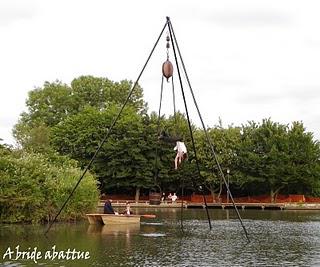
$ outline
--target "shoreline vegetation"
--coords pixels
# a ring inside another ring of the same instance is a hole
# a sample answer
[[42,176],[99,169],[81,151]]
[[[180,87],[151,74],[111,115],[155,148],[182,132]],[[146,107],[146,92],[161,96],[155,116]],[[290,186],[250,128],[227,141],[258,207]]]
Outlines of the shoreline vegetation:
[[[81,173],[80,169],[75,161],[55,154],[45,156],[41,154],[20,152],[14,152],[6,155],[3,153],[0,159],[0,186],[1,190],[0,201],[0,222],[7,223],[29,223],[48,222],[55,216],[77,181]],[[99,195],[97,188],[97,182],[94,176],[88,173],[83,182],[75,192],[70,202],[62,213],[59,219],[67,221],[79,218],[94,208]]]
[[[17,143],[16,147],[0,143],[0,222],[46,222],[52,220],[76,184],[83,170],[88,164],[127,97],[133,83],[127,80],[115,82],[105,78],[89,76],[80,76],[72,81],[70,85],[60,81],[46,82],[42,86],[30,91],[26,102],[27,110],[21,114],[13,130],[13,134]],[[148,112],[148,105],[143,98],[143,89],[138,85],[110,134],[75,193],[58,220],[68,220],[78,218],[95,209],[100,195],[122,194],[133,197],[136,202],[154,192],[174,192],[185,195],[200,194],[200,190],[214,199],[219,199],[226,194],[226,188],[205,136],[203,129],[192,123],[191,127],[194,136],[196,152],[194,151],[185,114],[180,112],[159,118],[156,112]],[[208,135],[212,141],[216,155],[233,196],[237,198],[245,196],[266,195],[273,204],[281,195],[301,195],[320,198],[320,145],[311,132],[307,132],[302,122],[293,122],[289,124],[281,124],[268,118],[259,122],[249,121],[240,126],[229,125],[224,127],[221,118],[217,125],[207,127]],[[181,136],[188,149],[188,158],[177,171],[173,165],[175,154],[172,145],[159,141],[159,131]]]
[[[320,201],[318,202],[278,202],[274,203],[266,202],[235,202],[236,207],[243,210],[248,209],[265,210],[320,210]],[[130,202],[131,208],[144,209],[160,209],[164,208],[165,209],[170,208],[177,209],[181,209],[181,207],[188,209],[192,209],[205,208],[204,202],[196,202],[182,201],[178,201],[174,203],[165,201],[160,203],[159,205],[152,205],[146,201]],[[208,209],[226,209],[230,210],[234,209],[233,203],[221,202],[213,202],[207,203]],[[120,200],[113,203],[113,207],[117,209],[124,209],[127,203]],[[102,201],[98,205],[98,212],[102,210],[103,206]]]
[[[239,208],[244,209],[248,208],[253,209],[269,209],[292,210],[320,210],[320,197],[310,197],[302,195],[278,195],[276,199],[272,203],[270,196],[266,195],[257,196],[235,197],[234,199],[235,205]],[[112,205],[117,208],[121,208],[125,207],[127,202],[129,202],[132,208],[181,208],[182,205],[185,208],[204,208],[204,203],[202,195],[193,194],[188,196],[179,197],[177,201],[173,202],[169,199],[160,200],[157,205],[151,204],[150,197],[143,197],[137,201],[133,197],[122,195],[110,195],[101,197],[98,206],[98,210],[102,208],[106,199],[112,200]],[[206,201],[209,208],[233,209],[233,204],[230,199],[228,199],[226,195],[223,195],[219,198],[213,198],[212,195],[205,195]]]

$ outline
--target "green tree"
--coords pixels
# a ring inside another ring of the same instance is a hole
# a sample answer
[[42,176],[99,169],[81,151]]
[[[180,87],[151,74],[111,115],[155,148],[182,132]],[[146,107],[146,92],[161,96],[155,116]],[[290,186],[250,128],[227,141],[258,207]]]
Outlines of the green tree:
[[216,157],[216,159],[213,154],[210,146],[203,130],[197,132],[198,147],[201,164],[202,175],[205,179],[204,183],[208,188],[213,196],[215,196],[215,193],[219,192],[218,197],[221,193],[223,188],[223,180],[216,161],[217,159],[224,174],[227,174],[227,169],[231,170],[232,180],[231,178],[231,183],[237,183],[237,171],[236,167],[237,156],[236,152],[240,141],[240,128],[238,127],[229,126],[228,128],[223,128],[221,123],[220,125],[208,129],[207,132],[213,146]]
[[[105,78],[98,78],[90,76],[82,76],[71,81],[71,87],[59,81],[51,82],[53,83],[45,82],[43,86],[30,91],[26,103],[28,111],[21,114],[20,118],[13,131],[14,136],[18,143],[24,148],[35,151],[42,152],[45,147],[48,147],[48,134],[51,128],[60,123],[68,117],[77,114],[87,107],[92,107],[100,111],[107,109],[111,106],[115,105],[119,106],[124,103],[132,86],[132,82],[126,80],[119,82],[113,82]],[[139,113],[145,113],[147,107],[143,99],[143,89],[138,85],[134,91],[127,105],[132,107]]]
[[320,194],[320,151],[320,147],[319,142],[314,140],[312,133],[306,131],[302,123],[303,122],[293,122],[288,132],[288,147],[289,163],[287,167],[287,171],[290,176],[290,183],[288,186],[288,190],[290,193],[318,195]]
[[[40,154],[29,153],[18,151],[13,151],[12,153],[0,156],[0,222],[31,222],[48,221],[52,219],[57,213],[75,185],[82,171],[76,166],[76,162],[54,154],[44,156]],[[88,172],[77,190],[59,218],[62,219],[75,219],[95,209],[98,198],[97,184],[95,178]]]
[[[118,121],[114,126],[109,137],[103,145],[95,160],[92,165],[92,169],[98,177],[101,183],[101,189],[106,192],[111,188],[121,187],[119,188],[131,187],[139,189],[141,186],[148,187],[152,184],[152,176],[151,163],[148,158],[149,150],[148,138],[145,133],[145,129],[142,115],[136,113],[133,107],[126,107]],[[82,112],[68,118],[58,125],[52,128],[52,144],[55,149],[61,153],[81,162],[83,167],[87,165],[103,139],[114,118],[118,112],[117,106],[113,105],[107,110],[99,111],[94,108],[87,108]]]
[[265,193],[268,189],[273,202],[278,193],[282,190],[287,189],[287,192],[306,192],[306,188],[310,188],[317,182],[319,164],[319,144],[313,141],[312,134],[306,133],[302,123],[293,123],[292,127],[273,122],[269,119],[264,119],[261,125],[251,122],[242,128],[242,136],[241,145],[238,152],[238,169],[242,174],[242,186],[246,187],[249,192],[254,193]]

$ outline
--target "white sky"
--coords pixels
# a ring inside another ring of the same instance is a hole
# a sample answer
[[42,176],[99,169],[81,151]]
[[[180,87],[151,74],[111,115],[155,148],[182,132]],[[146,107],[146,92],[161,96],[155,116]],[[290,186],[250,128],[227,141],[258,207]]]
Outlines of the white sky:
[[[318,140],[320,136],[320,110],[317,106],[320,102],[320,31],[319,1],[255,1],[213,1],[167,0],[157,1],[143,0],[129,1],[80,0],[74,1],[44,0],[0,0],[0,84],[1,88],[0,109],[0,137],[7,143],[15,143],[11,134],[13,125],[17,123],[20,113],[24,111],[28,91],[41,86],[46,81],[53,81],[57,79],[69,84],[75,78],[81,75],[90,75],[108,78],[115,81],[126,79],[135,80],[140,72],[166,20],[166,16],[170,16],[174,29],[201,113],[206,124],[210,126],[217,124],[220,116],[225,126],[230,124],[241,125],[249,120],[260,121],[265,117],[285,124],[302,120],[308,131],[312,131]],[[145,98],[151,110],[158,110],[161,75],[161,64],[166,60],[165,36],[160,42],[140,82],[145,92]],[[172,111],[170,84],[166,84],[163,105],[167,115]],[[199,124],[192,102],[188,102],[193,122]],[[182,108],[180,100],[177,105]]]

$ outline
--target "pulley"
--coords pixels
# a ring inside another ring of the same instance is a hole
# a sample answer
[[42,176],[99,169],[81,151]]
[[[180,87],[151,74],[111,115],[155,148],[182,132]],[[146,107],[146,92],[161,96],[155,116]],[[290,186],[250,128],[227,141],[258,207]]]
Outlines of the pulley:
[[169,54],[170,42],[170,38],[168,32],[167,34],[166,41],[167,41],[166,45],[167,51],[167,60],[163,63],[162,67],[162,71],[163,75],[167,80],[168,83],[170,77],[172,77],[173,73],[173,66],[169,59]]
[[168,58],[163,64],[162,67],[162,71],[163,75],[167,80],[168,82],[169,80],[169,78],[172,77],[173,73],[173,66],[171,62],[170,62]]

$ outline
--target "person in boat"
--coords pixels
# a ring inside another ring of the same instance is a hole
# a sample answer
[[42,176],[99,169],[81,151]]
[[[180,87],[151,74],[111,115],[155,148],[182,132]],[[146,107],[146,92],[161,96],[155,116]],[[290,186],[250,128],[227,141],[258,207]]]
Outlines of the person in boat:
[[185,143],[184,143],[182,138],[177,136],[175,137],[170,137],[164,130],[159,137],[159,140],[169,143],[175,143],[176,146],[174,148],[177,152],[175,159],[175,169],[177,170],[178,168],[181,164],[183,160],[187,159],[187,149]]
[[112,200],[107,200],[104,205],[104,214],[115,214],[115,213],[112,206],[111,201]]

